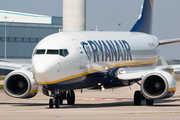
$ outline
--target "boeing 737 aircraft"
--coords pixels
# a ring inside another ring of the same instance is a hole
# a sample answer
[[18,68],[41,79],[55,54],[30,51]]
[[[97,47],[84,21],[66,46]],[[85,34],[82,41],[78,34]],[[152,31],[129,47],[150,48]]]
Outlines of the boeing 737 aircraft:
[[95,31],[71,32],[62,32],[50,35],[39,42],[35,48],[32,55],[32,65],[22,64],[5,61],[0,61],[0,68],[15,70],[7,75],[4,81],[4,89],[5,93],[12,97],[19,98],[33,98],[37,93],[39,84],[42,88],[43,94],[52,98],[49,101],[49,107],[53,109],[54,105],[58,109],[63,102],[63,99],[67,99],[67,103],[71,105],[75,104],[75,95],[74,90],[87,88],[90,89],[105,89],[129,86],[135,83],[140,84],[140,90],[134,93],[134,105],[141,105],[141,101],[145,100],[148,105],[153,105],[155,99],[163,99],[171,97],[175,93],[176,87],[176,82],[172,75],[172,71],[179,70],[180,66],[156,66],[159,56],[159,46],[173,43],[180,42],[180,39],[160,40],[151,34],[153,0],[143,0],[141,12],[138,20],[129,32],[117,32]]

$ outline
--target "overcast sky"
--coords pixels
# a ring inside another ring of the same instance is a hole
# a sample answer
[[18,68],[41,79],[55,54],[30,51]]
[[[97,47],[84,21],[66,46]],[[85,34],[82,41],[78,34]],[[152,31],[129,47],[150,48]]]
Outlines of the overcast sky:
[[[125,31],[129,31],[134,24],[136,22],[139,15],[141,3],[142,3],[142,0],[87,0],[86,9],[86,29],[88,30],[95,29],[97,24],[99,30],[110,31],[117,31],[118,29],[118,23],[121,23],[120,30]],[[153,27],[153,34],[159,38],[160,39],[180,38],[180,0],[154,0],[154,4]],[[1,0],[0,9],[3,10],[13,11],[20,12],[38,14],[54,16],[63,16],[62,13],[62,0]],[[180,43],[176,44],[173,44],[160,47],[160,51],[161,55],[165,57],[165,59],[180,59]]]

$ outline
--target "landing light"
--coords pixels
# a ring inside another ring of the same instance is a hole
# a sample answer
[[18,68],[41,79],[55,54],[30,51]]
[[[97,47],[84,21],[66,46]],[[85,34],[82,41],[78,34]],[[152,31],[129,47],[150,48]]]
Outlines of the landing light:
[[119,73],[121,74],[125,74],[125,71],[124,70],[120,70]]
[[101,90],[104,91],[105,90],[104,86],[101,86]]
[[108,68],[106,65],[105,69],[107,70]]

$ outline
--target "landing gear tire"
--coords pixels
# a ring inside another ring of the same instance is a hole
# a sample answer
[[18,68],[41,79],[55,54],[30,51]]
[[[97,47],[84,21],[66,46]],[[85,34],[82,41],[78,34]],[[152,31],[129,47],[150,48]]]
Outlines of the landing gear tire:
[[69,90],[71,91],[68,91],[67,97],[67,101],[68,105],[74,105],[75,101],[75,94],[73,90]]
[[55,100],[55,107],[58,108],[60,107],[60,101],[58,97],[56,97]]
[[60,101],[60,105],[64,104],[63,103],[63,96],[60,96],[59,101]]
[[135,91],[134,96],[134,105],[141,105],[142,100],[141,97],[142,96],[140,92],[141,91]]
[[54,104],[53,103],[53,99],[51,99],[53,98],[49,99],[49,108],[53,108]]
[[146,99],[146,104],[150,106],[152,106],[154,102],[154,100],[152,100]]
[[58,97],[54,97],[56,98],[51,99],[53,98],[49,99],[49,108],[53,108],[55,104],[56,109],[57,108],[61,107],[60,106],[60,98]]

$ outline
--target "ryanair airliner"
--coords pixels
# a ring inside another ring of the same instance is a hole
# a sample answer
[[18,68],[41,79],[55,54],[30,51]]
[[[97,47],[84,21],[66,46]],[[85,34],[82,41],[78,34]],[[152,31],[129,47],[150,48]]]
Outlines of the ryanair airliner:
[[135,83],[140,84],[140,90],[134,92],[134,105],[141,105],[141,101],[145,100],[147,105],[153,105],[155,99],[163,99],[171,97],[175,93],[176,87],[176,82],[172,74],[173,70],[178,70],[179,66],[156,66],[159,56],[159,46],[173,43],[180,42],[180,39],[160,40],[151,34],[153,0],[143,0],[143,2],[138,20],[130,31],[124,32],[89,31],[75,32],[62,32],[50,35],[39,42],[35,48],[32,55],[32,64],[29,65],[16,63],[5,61],[0,61],[0,68],[2,68],[14,70],[5,77],[4,84],[4,89],[5,93],[12,97],[19,98],[33,98],[37,93],[39,84],[42,88],[42,91],[44,95],[51,97],[49,101],[49,107],[53,109],[54,105],[58,109],[63,102],[63,99],[67,99],[67,103],[71,105],[75,104],[75,95],[74,90],[87,88],[88,89],[105,89],[129,86]]

